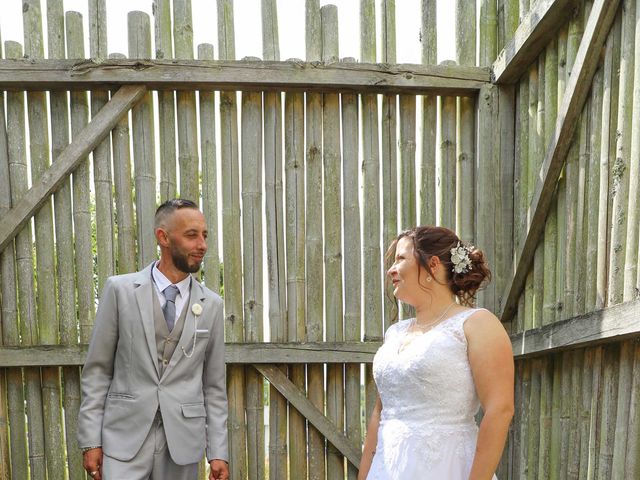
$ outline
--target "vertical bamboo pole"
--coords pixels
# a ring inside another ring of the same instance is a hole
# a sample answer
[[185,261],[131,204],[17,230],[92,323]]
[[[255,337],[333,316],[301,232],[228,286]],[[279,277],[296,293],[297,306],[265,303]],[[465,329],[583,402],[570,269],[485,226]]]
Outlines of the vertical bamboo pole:
[[[460,238],[468,242],[475,242],[474,230],[475,194],[475,153],[474,149],[475,137],[475,97],[458,97],[456,111],[456,154],[455,223],[455,228]],[[456,60],[459,65],[476,65],[476,3],[462,0],[456,0]]]
[[[60,342],[64,345],[77,345],[78,331],[76,323],[72,209],[71,196],[71,180],[67,179],[54,197],[55,213],[55,228],[57,252],[59,321],[60,329]],[[79,371],[78,367],[64,367],[64,395],[62,400],[64,408],[64,418],[66,442],[62,442],[62,413],[60,409],[59,372],[57,368],[43,369],[42,375],[45,399],[54,415],[51,419],[45,421],[51,431],[50,436],[53,445],[66,445],[69,478],[79,478],[84,473],[77,445],[77,416],[80,396]],[[69,143],[69,118],[66,92],[50,92],[50,101],[52,144],[52,161],[56,160],[59,154]],[[65,58],[65,35],[63,1],[53,0],[47,3],[48,47],[49,58]],[[67,466],[63,449],[54,448],[59,454],[52,466],[56,474],[64,475]],[[45,379],[49,385],[44,385]]]
[[[380,158],[382,166],[382,178],[383,186],[382,190],[383,220],[383,249],[387,248],[398,234],[399,225],[398,220],[398,173],[397,144],[397,95],[387,94],[382,96],[381,115],[381,141],[382,148]],[[381,0],[380,5],[382,30],[381,55],[381,62],[391,64],[396,63],[395,1]],[[397,305],[393,295],[393,285],[389,282],[384,282],[383,289],[384,331],[397,319],[398,313]],[[367,1],[366,5],[361,2],[361,14],[375,16],[375,4]],[[435,133],[435,116],[434,118],[433,130]],[[435,209],[435,203],[431,206]],[[370,7],[371,11],[365,10]],[[375,37],[373,41],[375,47]]]
[[639,297],[639,292],[636,288],[639,256],[638,251],[639,241],[638,226],[640,222],[640,190],[638,185],[640,181],[640,29],[638,25],[640,18],[640,8],[636,7],[635,17],[634,70],[633,99],[630,156],[628,178],[628,193],[626,246],[623,282],[623,301],[630,301]]
[[[133,147],[135,178],[137,228],[138,246],[138,267],[141,268],[157,258],[157,250],[154,232],[154,216],[156,207],[155,154],[155,139],[153,118],[154,112],[151,92],[147,92],[143,100],[132,109],[132,121],[134,141]],[[151,54],[150,22],[147,14],[139,11],[133,11],[128,14],[129,58],[149,58]]]
[[559,474],[556,478],[567,478],[567,473],[569,449],[569,423],[571,404],[572,400],[571,395],[571,380],[572,358],[569,352],[562,352],[558,357],[560,369],[559,375],[560,403],[559,407],[560,427],[560,451],[557,452],[559,459]]
[[[546,220],[543,244],[543,277],[541,325],[547,325],[555,320],[557,311],[556,286],[556,270],[558,234],[557,223],[557,196],[551,207]],[[544,138],[542,143],[543,151],[547,149],[555,129],[558,101],[558,46],[557,39],[553,38],[546,49],[544,75]],[[552,440],[551,455],[555,454],[553,445],[557,445],[557,438]],[[554,422],[556,417],[552,417]]]
[[[22,423],[28,418],[29,472],[37,478],[45,478],[46,474],[44,443],[44,430],[42,414],[42,396],[40,388],[40,373],[38,368],[24,369],[24,381],[26,386],[22,403],[9,405],[10,420],[15,420],[18,431],[22,430]],[[16,237],[15,243],[18,283],[19,316],[20,320],[22,345],[29,346],[38,345],[38,337],[36,313],[32,237],[31,224],[29,223]],[[7,97],[7,122],[9,157],[9,166],[12,204],[16,204],[28,188],[25,135],[24,100],[24,92],[8,92]],[[5,45],[6,58],[22,58],[22,49],[19,43],[8,41]],[[10,393],[17,401],[22,395],[22,380],[16,373],[15,377],[11,374],[9,379],[12,389],[15,385],[16,391]],[[18,460],[18,470],[13,470],[13,475],[19,475],[22,462]],[[24,407],[26,399],[26,418]],[[20,450],[21,442],[16,446]],[[24,477],[28,475],[25,468]]]
[[[306,240],[307,290],[306,294],[307,314],[306,322],[307,336],[308,341],[322,341],[322,334],[324,295],[323,286],[324,280],[322,260],[323,245],[322,228],[323,197],[322,192],[322,95],[317,93],[306,93],[306,176],[307,186],[306,203],[307,207]],[[306,54],[307,61],[320,61],[322,54],[322,27],[319,0],[307,0],[305,4]],[[324,450],[324,438],[315,428],[309,425],[308,439],[309,445],[309,479],[323,479],[325,475]],[[320,411],[324,412],[324,382],[323,367],[319,365],[309,365],[307,372],[308,397]]]
[[544,356],[541,360],[541,391],[539,416],[540,432],[539,436],[538,475],[539,479],[550,479],[551,432],[553,409],[553,392],[554,364],[553,357]]
[[633,84],[636,6],[636,2],[628,0],[623,2],[622,31],[620,65],[620,81],[618,107],[617,126],[616,158],[613,167],[613,186],[612,193],[613,201],[611,219],[610,261],[609,270],[608,305],[614,305],[622,302],[624,298],[624,271],[626,247],[627,213],[629,190],[629,175],[631,136],[633,104],[627,100],[633,97]]
[[582,377],[581,386],[581,391],[578,405],[579,413],[578,411],[579,431],[578,437],[579,445],[575,447],[579,449],[579,457],[578,470],[575,472],[576,478],[586,478],[589,455],[590,425],[590,410],[592,399],[596,394],[593,390],[593,372],[595,356],[595,348],[588,348],[585,350],[583,367],[581,373]]
[[[78,313],[80,332],[80,342],[84,344],[89,342],[93,325],[95,310],[95,296],[93,284],[93,265],[90,202],[90,178],[89,161],[86,157],[74,172],[72,180],[73,185],[73,208],[75,272],[77,291]],[[68,12],[66,16],[67,44],[67,57],[73,59],[84,59],[84,39],[82,25],[82,16],[77,12]],[[83,91],[71,91],[70,96],[70,107],[72,140],[76,138],[88,122],[88,106],[87,93]]]
[[[22,387],[22,372],[20,368],[4,369],[0,372],[0,384],[2,388],[0,395],[0,422],[5,422],[0,431],[0,478],[11,478],[11,467],[19,474],[26,475],[27,469],[26,435],[24,417],[24,399]],[[20,345],[18,316],[15,244],[13,240],[0,254],[0,281],[2,336],[2,344],[6,346],[16,346]],[[5,216],[12,206],[10,177],[10,163],[5,115],[5,94],[1,91],[0,96],[0,216]],[[6,428],[11,424],[11,429]],[[2,55],[0,47],[0,59]]]
[[414,227],[416,224],[416,184],[415,180],[416,176],[415,165],[416,144],[415,140],[416,128],[416,96],[403,94],[399,96],[399,107],[400,127],[399,144],[400,160],[399,164],[400,168],[400,211],[401,213],[400,224],[402,230]]
[[527,478],[530,479],[538,478],[538,460],[540,456],[539,442],[540,434],[541,391],[541,381],[542,359],[536,358],[531,361],[531,376],[530,401],[529,405],[530,413],[528,418],[527,435],[525,438],[527,445]]
[[[345,341],[361,341],[361,257],[359,187],[358,97],[354,94],[343,94],[341,99],[342,107],[342,116],[343,200],[343,215],[344,249],[348,253],[344,255],[345,313]],[[347,364],[345,368],[345,413],[347,437],[356,445],[360,445],[362,435],[360,409],[360,364]],[[357,478],[357,469],[348,461],[347,466],[347,479],[352,480]],[[347,58],[345,62],[355,62],[355,58]]]
[[585,352],[582,350],[575,350],[571,352],[572,360],[571,367],[571,388],[569,408],[570,408],[569,425],[569,440],[568,451],[567,474],[566,478],[577,479],[579,471],[580,451],[579,410],[582,386],[582,377]]
[[640,475],[640,344],[636,344],[634,355],[633,375],[632,376],[633,382],[631,386],[631,395],[629,413],[629,421],[627,447],[625,467],[625,473],[628,478],[638,478]]
[[574,304],[573,309],[574,315],[580,315],[584,313],[585,303],[585,284],[586,260],[585,253],[587,241],[585,237],[586,233],[585,226],[585,202],[587,167],[590,160],[591,152],[589,146],[590,126],[589,122],[590,118],[591,100],[587,99],[581,118],[581,122],[578,135],[579,149],[577,176],[576,182],[577,186],[576,211],[576,239],[574,257]]
[[[176,168],[175,95],[173,91],[163,91],[158,91],[158,114],[159,130],[158,134],[160,161],[160,203],[177,196]],[[154,6],[153,11],[155,19],[155,57],[160,60],[173,58],[173,46],[171,12],[171,0],[154,0]],[[207,275],[207,260],[211,258],[211,245],[205,259],[205,278]],[[208,287],[217,292],[213,286],[208,283]],[[211,243],[211,237],[212,231],[210,231],[209,243]],[[203,189],[206,188],[203,180]],[[204,202],[203,207],[207,208]]]
[[520,22],[519,5],[519,0],[504,0],[503,6],[504,10],[504,41],[502,45],[503,47],[512,39],[515,32]]
[[[262,342],[263,338],[263,323],[262,218],[262,94],[258,92],[243,92],[242,97],[241,131],[242,151],[242,220],[244,309],[245,329],[244,341],[248,343]],[[264,452],[265,448],[264,430],[263,385],[262,375],[254,369],[245,371],[247,432],[247,457],[249,478],[265,478]]]
[[[180,173],[180,184],[179,191],[181,197],[191,199],[197,202],[200,197],[199,180],[199,164],[195,91],[181,90],[176,92],[179,161]],[[173,30],[175,53],[175,58],[192,60],[194,55],[193,48],[193,31],[191,7],[191,0],[173,0]]]
[[[499,186],[492,172],[500,171],[500,158],[499,154],[500,140],[497,133],[500,129],[498,124],[499,98],[497,89],[490,88],[480,92],[478,99],[478,159],[476,163],[477,173],[475,174],[476,190],[475,207],[476,217],[474,237],[485,253],[496,278],[502,275],[496,270],[496,245],[502,237],[503,225],[498,206],[500,201]],[[480,14],[480,45],[479,66],[490,66],[496,58],[497,38],[497,22],[496,1],[482,0]],[[495,312],[496,309],[496,282],[492,281],[483,291],[478,293],[477,303]],[[506,461],[508,457],[506,450],[499,470],[502,475],[506,474]]]
[[[302,342],[306,340],[305,325],[305,293],[306,289],[305,278],[305,214],[304,165],[305,161],[304,140],[304,93],[288,92],[285,97],[285,164],[286,190],[286,252],[287,274],[287,336],[290,341]],[[304,418],[294,407],[289,407],[289,470],[290,478],[306,478],[307,470],[307,456],[299,453],[306,451],[307,445]],[[305,387],[305,366],[300,364],[290,366],[290,376],[293,383],[303,391]]]
[[[202,159],[202,199],[203,211],[209,229],[208,248],[204,263],[204,279],[207,286],[216,293],[220,293],[220,262],[218,242],[218,209],[217,186],[216,131],[215,104],[215,93],[211,91],[200,91],[198,94],[199,100],[200,124],[200,147]],[[206,43],[198,45],[198,60],[214,60],[214,46]]]
[[[438,170],[438,182],[439,187],[438,191],[439,217],[437,222],[440,226],[455,229],[456,223],[455,217],[456,209],[456,160],[455,156],[456,150],[456,97],[440,97],[440,120],[441,124],[440,129],[441,134],[440,147],[440,167]],[[453,62],[447,62],[444,64],[450,64]]]
[[[59,335],[55,293],[56,289],[55,252],[51,200],[47,199],[45,206],[40,208],[34,217],[36,254],[37,316],[39,343],[50,345],[57,344]],[[65,465],[63,449],[53,447],[64,444],[62,433],[62,419],[59,369],[55,367],[43,368],[41,372],[36,369],[28,369],[27,396],[32,388],[42,388],[42,412],[36,411],[36,417],[42,417],[44,432],[44,454],[48,474],[55,477],[64,476]],[[29,125],[29,148],[32,181],[36,182],[43,176],[50,166],[46,92],[27,92],[27,105]],[[25,36],[25,53],[27,57],[35,59],[44,59],[44,52],[41,9],[40,2],[30,0],[23,3],[23,20]],[[28,426],[31,431],[32,420],[30,415]],[[58,127],[53,132],[58,135]],[[58,112],[52,111],[53,116]]]
[[[323,192],[325,243],[324,247],[325,285],[326,339],[333,342],[344,341],[343,324],[342,261],[341,202],[340,108],[339,94],[325,93],[323,97],[322,124],[323,142],[324,186]],[[327,369],[327,416],[341,432],[344,427],[344,393],[343,388],[344,376],[342,364],[328,364]],[[323,62],[328,63],[337,61],[339,55],[338,48],[338,10],[333,4],[321,7],[321,15]],[[344,470],[344,458],[330,442],[327,446],[327,478],[342,478]]]
[[[527,144],[523,145],[523,148],[528,148],[528,159],[527,172],[525,176],[526,188],[526,200],[524,204],[525,212],[522,214],[526,216],[524,235],[528,233],[531,212],[528,207],[532,198],[538,172],[536,168],[540,154],[540,136],[538,112],[539,71],[537,62],[530,66],[528,73],[528,125]],[[537,326],[539,320],[536,316],[536,306],[534,288],[534,275],[540,269],[536,269],[537,263],[534,256],[534,263],[527,276],[524,290],[525,312],[524,323],[525,329],[534,328]],[[538,252],[541,245],[537,245],[535,256],[539,258]]]
[[[544,145],[545,129],[545,105],[544,101],[545,83],[545,73],[546,52],[542,52],[538,59],[536,103],[536,118],[535,122],[536,126],[534,137],[533,145],[535,153],[530,157],[531,163],[531,167],[529,171],[529,178],[530,182],[528,187],[529,199],[532,199],[534,191],[540,177],[540,172],[543,161],[545,149]],[[544,278],[544,245],[539,242],[534,253],[533,276],[533,321],[535,326],[540,326],[542,322]],[[543,374],[547,371],[543,369]]]
[[[364,340],[379,340],[383,339],[382,322],[382,267],[380,245],[381,234],[379,209],[380,195],[379,189],[380,169],[380,156],[378,144],[378,112],[377,97],[371,94],[361,95],[362,125],[363,213],[363,260],[364,272],[368,272],[364,280],[364,309],[363,313],[365,325]],[[373,0],[360,0],[360,61],[365,62],[376,62],[375,26],[375,6]],[[375,402],[376,394],[371,365],[366,365],[365,392],[366,397],[365,416],[369,418]]]
[[[237,240],[240,236],[240,209],[237,108],[235,92],[220,92],[220,139],[222,187],[223,256],[225,299],[225,336],[227,342],[242,342],[244,338],[243,328],[242,265],[241,251]],[[229,366],[227,370],[227,385],[229,400],[229,418],[228,422],[231,474],[233,478],[245,479],[247,474],[245,405],[244,382],[244,368],[240,366]],[[225,60],[235,59],[235,50],[233,20],[233,3],[229,0],[218,0],[217,5],[219,58]]]
[[[98,271],[98,291],[102,291],[106,278],[114,274],[114,246],[112,184],[110,143],[108,138],[100,143],[93,151],[93,169],[95,196],[95,216],[97,261]],[[106,0],[89,0],[90,54],[92,59],[103,59],[107,57],[107,25]],[[91,114],[93,118],[108,101],[108,92],[104,90],[93,90],[91,94]]]
[[[420,162],[419,199],[419,224],[424,225],[434,225],[436,221],[436,151],[437,103],[437,95],[423,95],[421,101],[423,122],[422,129],[422,145]],[[437,62],[437,24],[436,0],[422,0],[421,4],[422,30],[422,51],[421,56],[422,64],[434,66]]]
[[529,420],[533,415],[530,404],[532,398],[531,391],[532,387],[531,378],[531,360],[523,360],[520,364],[520,372],[521,394],[520,413],[519,417],[518,440],[514,448],[518,455],[517,462],[519,466],[519,478],[531,478],[528,474],[528,454]]
[[[264,101],[265,194],[266,230],[269,295],[269,316],[271,341],[282,342],[287,341],[287,317],[284,236],[285,223],[283,210],[282,147],[282,101],[280,92],[264,92]],[[271,479],[285,478],[287,473],[287,403],[285,397],[279,393],[275,387],[270,386],[269,419],[269,475]],[[269,61],[280,61],[277,7],[275,0],[261,0],[262,19],[263,59]],[[286,373],[286,365],[279,367]]]
[[[555,295],[556,303],[555,319],[565,318],[563,310],[564,306],[564,295],[566,244],[565,240],[556,242],[556,260],[555,277],[556,291]],[[560,29],[558,37],[558,66],[557,91],[558,107],[559,109],[565,92],[567,77],[567,57],[568,35],[568,25]],[[565,206],[566,192],[565,172],[563,168],[556,189],[556,213],[557,233],[563,235],[566,230],[566,210]]]
[[620,348],[616,345],[610,345],[605,348],[605,352],[603,358],[603,373],[602,382],[603,386],[601,398],[601,406],[599,406],[599,427],[600,433],[597,456],[596,473],[595,478],[612,478],[612,464],[615,436],[617,399],[619,392],[617,379],[619,374],[619,370]]
[[[112,132],[114,179],[114,191],[116,207],[117,229],[117,270],[119,274],[132,272],[136,271],[136,228],[133,209],[133,190],[130,151],[129,118],[126,114],[116,125]],[[126,58],[123,54],[115,53],[108,57],[122,59]]]
[[561,441],[562,435],[561,427],[562,399],[562,354],[557,354],[553,356],[553,381],[551,423],[550,454],[549,455],[549,474],[551,479],[560,479],[560,469],[561,471],[560,460]]
[[625,474],[625,468],[627,449],[627,441],[629,434],[629,413],[631,398],[631,393],[633,368],[635,348],[635,342],[629,341],[623,341],[620,346],[620,355],[618,377],[617,407],[616,408],[615,433],[613,440],[613,452],[611,478],[617,480],[628,478]]

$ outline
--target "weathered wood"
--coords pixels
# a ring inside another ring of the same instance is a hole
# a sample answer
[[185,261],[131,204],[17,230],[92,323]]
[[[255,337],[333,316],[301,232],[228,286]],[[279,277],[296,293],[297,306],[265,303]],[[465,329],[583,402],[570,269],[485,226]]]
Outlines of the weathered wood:
[[[132,108],[132,130],[134,138],[133,147],[136,211],[136,217],[138,248],[138,268],[142,268],[157,259],[157,246],[154,231],[154,218],[156,207],[156,171],[155,150],[154,111],[152,93],[148,91],[139,103]],[[128,45],[130,57],[149,57],[151,53],[151,42],[150,23],[148,15],[143,12],[135,11],[128,14]]]
[[629,478],[625,473],[625,468],[627,452],[627,445],[630,407],[633,369],[635,348],[637,342],[631,341],[621,342],[618,376],[618,388],[615,427],[615,436],[613,441],[612,474],[611,479],[621,479]]
[[[93,289],[93,270],[92,237],[90,202],[90,173],[88,156],[89,148],[85,155],[79,159],[73,174],[73,212],[75,267],[75,277],[77,289],[77,314],[80,320],[79,325],[80,343],[89,343],[95,311],[95,295]],[[67,57],[74,58],[80,58],[84,57],[83,17],[77,12],[67,12],[66,17]],[[71,133],[74,141],[81,138],[88,123],[88,101],[86,92],[70,92],[70,101]]]
[[366,63],[351,64],[336,62],[326,64],[309,58],[306,62],[241,62],[226,60],[206,62],[182,60],[111,60],[99,62],[91,60],[43,60],[37,61],[15,60],[0,60],[0,87],[7,90],[82,89],[128,84],[144,84],[148,89],[191,90],[196,89],[298,91],[333,92],[402,93],[420,94],[425,93],[455,95],[474,95],[484,84],[489,83],[489,74],[486,68],[470,67],[461,67],[453,65],[375,64],[373,59]]
[[618,381],[619,361],[620,353],[618,345],[612,345],[604,350],[603,360],[602,391],[600,397],[600,404],[598,408],[599,416],[599,435],[597,449],[597,455],[595,471],[595,478],[612,478],[612,461],[615,436],[617,397],[619,392],[618,385]]
[[[245,342],[260,342],[263,337],[263,307],[262,204],[262,94],[254,92],[243,92],[242,97],[241,123],[242,167],[242,242],[243,246],[244,338]],[[247,435],[247,457],[249,478],[265,478],[264,408],[262,400],[264,391],[262,377],[254,371],[247,369],[245,376]]]
[[556,350],[596,344],[604,342],[617,341],[640,335],[640,301],[626,303],[589,313],[583,315],[511,336],[513,352],[517,358],[549,353]]
[[630,478],[637,478],[640,474],[640,344],[636,343],[635,347],[633,371],[632,378],[631,395],[629,415],[628,437],[627,444],[626,465],[625,463],[626,475]]
[[437,183],[439,186],[437,193],[439,200],[440,209],[437,224],[454,230],[456,226],[456,112],[456,97],[442,97],[440,103],[440,120],[441,124],[440,129],[441,133],[440,154],[441,160]]
[[497,2],[490,0],[482,0],[480,5],[479,40],[479,54],[478,65],[483,66],[490,66],[492,62],[496,59],[497,51],[498,22],[497,15]]
[[0,231],[0,251],[4,248],[16,235],[33,214],[51,194],[55,192],[69,174],[100,141],[107,135],[117,122],[142,96],[146,89],[142,86],[123,86],[120,90],[80,134],[78,139],[69,144],[60,154],[57,161],[43,174],[41,178],[15,205],[5,218]]
[[[567,11],[571,9],[575,0],[538,0],[533,7],[523,19],[515,32],[513,37],[500,53],[492,68],[495,83],[512,83],[516,81],[525,73],[526,69],[538,56],[547,44],[550,37],[567,20]],[[509,24],[514,25],[516,20],[510,20]],[[514,19],[513,14],[508,17]]]
[[399,166],[400,188],[399,196],[400,208],[400,219],[399,226],[402,231],[416,226],[417,216],[416,181],[415,183],[416,171],[416,97],[409,95],[401,95],[399,98],[399,118],[400,122],[399,135]]
[[[240,219],[240,180],[238,146],[239,141],[236,96],[235,92],[222,92],[220,96],[220,142],[222,186],[222,227],[224,251],[222,253],[223,259],[225,318],[225,340],[232,342],[241,342],[243,338],[242,271],[242,257],[239,239],[241,238]],[[228,422],[231,475],[235,478],[246,478],[247,472],[245,401],[244,380],[245,372],[243,367],[230,366],[227,371],[227,387],[229,399],[229,417]],[[226,0],[217,0],[218,46],[220,59],[235,59],[233,2]]]
[[533,260],[533,256],[544,227],[544,222],[551,204],[552,196],[556,183],[561,171],[563,161],[569,148],[579,115],[591,85],[591,80],[598,65],[599,56],[588,55],[592,50],[600,51],[615,16],[618,0],[607,2],[598,0],[594,5],[590,14],[571,75],[569,79],[553,136],[545,158],[529,209],[532,213],[527,237],[523,245],[518,249],[512,281],[505,291],[506,302],[502,317],[502,321],[509,321],[515,312],[518,298],[527,272]]
[[[287,340],[301,342],[306,339],[305,326],[305,294],[306,290],[305,275],[305,199],[304,176],[305,171],[304,130],[304,95],[300,93],[287,93],[285,97],[285,165],[286,197],[286,255],[287,277]],[[307,470],[307,456],[295,453],[305,450],[307,445],[305,419],[296,409],[289,409],[289,443],[290,447],[289,468],[291,478],[305,478]],[[290,369],[290,378],[295,385],[303,391],[305,387],[305,365],[292,365]]]
[[334,423],[322,414],[306,397],[303,391],[294,385],[277,367],[270,365],[255,365],[255,368],[259,371],[277,388],[287,397],[291,404],[305,416],[309,421],[316,428],[355,466],[359,466],[361,454],[359,447],[355,445],[340,431],[336,427]]

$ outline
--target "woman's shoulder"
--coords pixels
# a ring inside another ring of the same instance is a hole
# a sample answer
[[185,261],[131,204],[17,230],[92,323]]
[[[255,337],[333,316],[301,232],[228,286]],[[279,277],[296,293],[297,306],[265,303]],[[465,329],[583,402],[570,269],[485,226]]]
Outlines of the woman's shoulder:
[[482,308],[470,308],[464,317],[466,318],[463,327],[467,339],[480,336],[483,337],[488,336],[492,336],[497,334],[501,336],[507,333],[501,321],[489,310]]
[[409,319],[400,320],[391,324],[387,329],[385,333],[385,340],[397,334],[405,332],[408,328],[413,320],[413,318]]

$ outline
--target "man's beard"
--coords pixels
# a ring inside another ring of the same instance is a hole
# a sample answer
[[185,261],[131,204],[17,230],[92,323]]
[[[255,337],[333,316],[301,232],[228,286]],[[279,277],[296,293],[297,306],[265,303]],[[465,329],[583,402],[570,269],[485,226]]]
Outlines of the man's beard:
[[188,255],[181,252],[173,246],[171,248],[171,255],[174,266],[179,270],[185,273],[195,273],[199,271],[201,264],[201,262],[189,265]]

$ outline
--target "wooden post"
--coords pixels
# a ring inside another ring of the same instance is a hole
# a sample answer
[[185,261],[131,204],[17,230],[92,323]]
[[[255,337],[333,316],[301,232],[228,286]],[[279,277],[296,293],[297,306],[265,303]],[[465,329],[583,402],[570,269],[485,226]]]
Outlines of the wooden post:
[[[474,221],[475,203],[475,123],[475,98],[469,97],[458,97],[456,111],[456,131],[455,196],[455,230],[463,241],[475,243]],[[456,0],[456,60],[459,65],[476,65],[476,4],[458,0]]]
[[[114,237],[113,227],[114,223],[112,207],[113,205],[112,192],[111,155],[109,139],[107,137],[93,152],[93,174],[94,178],[96,227],[96,245],[98,269],[98,291],[101,292],[107,277],[115,274]],[[89,0],[89,21],[90,53],[92,59],[105,59],[107,55],[107,35],[106,0]],[[108,90],[92,90],[91,95],[91,116],[95,117],[97,113],[109,100]]]
[[[154,230],[154,218],[156,207],[155,139],[153,118],[154,114],[152,96],[151,92],[147,92],[143,100],[138,103],[132,110],[132,122],[134,139],[133,147],[135,179],[137,228],[138,248],[138,268],[142,268],[157,259],[157,248]],[[149,58],[151,54],[151,39],[149,18],[146,13],[138,11],[128,13],[129,51],[129,58]]]
[[456,157],[456,98],[448,96],[440,98],[440,120],[441,124],[440,129],[441,134],[440,149],[440,166],[438,174],[439,179],[437,184],[441,187],[438,190],[440,210],[439,218],[437,220],[438,225],[453,229],[456,227]]
[[[137,271],[136,252],[136,228],[133,209],[133,192],[130,150],[130,131],[128,115],[124,115],[120,120],[112,132],[114,176],[114,188],[116,208],[117,228],[117,270],[119,274]],[[123,54],[114,53],[109,55],[109,58],[126,58]]]
[[[397,106],[397,95],[387,94],[382,97],[381,128],[381,141],[382,148],[380,158],[382,165],[382,179],[383,185],[382,192],[383,223],[382,227],[383,249],[387,248],[399,233],[398,210],[398,193],[397,178],[398,174],[397,145]],[[396,62],[395,7],[395,0],[390,1],[382,0],[380,6],[383,27],[382,31],[381,62],[390,64]],[[383,288],[384,322],[383,331],[387,329],[393,321],[397,320],[398,312],[397,303],[393,296],[393,285],[385,280]],[[371,2],[361,3],[361,15],[372,15],[375,19],[375,4]],[[432,129],[435,133],[435,123]],[[370,12],[364,8],[371,8]],[[366,205],[362,206],[366,209]]]
[[636,344],[635,348],[635,352],[633,356],[634,360],[632,379],[630,407],[629,414],[629,423],[625,471],[628,478],[637,478],[640,474],[640,345]]
[[[305,297],[306,286],[305,279],[305,193],[304,184],[305,162],[304,139],[304,94],[299,92],[287,92],[285,98],[285,166],[286,188],[286,233],[287,293],[287,340],[302,342],[306,340],[305,323],[305,314],[306,310]],[[306,450],[307,443],[306,438],[305,419],[295,408],[289,407],[289,470],[291,478],[305,478],[307,473],[307,456],[298,454]],[[290,377],[292,382],[303,391],[305,387],[305,366],[301,364],[290,366]]]
[[[175,96],[175,92],[168,90],[158,91],[158,120],[159,130],[158,135],[160,159],[160,203],[176,197],[177,193],[176,168]],[[155,34],[155,59],[173,59],[173,46],[171,12],[171,0],[154,0]],[[205,278],[207,275],[207,261],[210,257],[211,245],[205,259]],[[211,284],[207,283],[208,287],[217,292]],[[203,178],[203,191],[206,186]],[[206,204],[203,200],[203,208],[206,208]],[[204,158],[203,160],[203,172],[204,170]]]
[[[42,409],[42,397],[40,387],[40,372],[38,368],[24,369],[24,380],[26,387],[23,395],[22,388],[22,379],[17,372],[11,371],[8,379],[10,387],[9,393],[11,400],[9,406],[9,418],[15,422],[19,435],[23,428],[24,420],[28,417],[29,470],[32,474],[44,478],[46,474]],[[16,236],[15,243],[18,283],[19,314],[21,321],[21,329],[20,334],[23,345],[34,345],[38,343],[35,297],[32,234],[30,224]],[[7,97],[7,122],[9,162],[9,171],[11,187],[11,201],[14,205],[27,190],[27,173],[24,107],[24,92],[8,92]],[[19,58],[23,55],[21,45],[15,42],[9,41],[5,43],[6,58]],[[11,473],[15,476],[22,474],[27,477],[27,470],[20,459]],[[23,440],[18,439],[17,447],[20,452]],[[22,398],[22,403],[13,403]],[[27,458],[25,448],[23,458]],[[26,399],[26,418],[24,407]]]
[[634,70],[634,57],[636,6],[635,2],[623,0],[622,9],[622,31],[621,35],[620,78],[617,123],[617,137],[615,162],[613,166],[612,189],[613,204],[610,219],[610,255],[608,290],[608,305],[614,305],[623,302],[625,293],[624,277],[627,231],[627,213],[629,193],[629,178],[630,156],[633,103],[628,100],[633,98]]
[[[306,195],[307,214],[306,223],[306,253],[307,281],[306,301],[307,307],[306,328],[308,341],[321,341],[324,312],[324,295],[323,286],[324,280],[322,256],[323,251],[322,220],[323,205],[322,182],[322,95],[317,93],[307,93],[306,98],[306,182],[307,186]],[[306,61],[321,61],[322,43],[322,27],[319,0],[306,0],[305,5]],[[325,479],[324,439],[317,429],[309,425],[308,439],[309,465],[309,479]],[[308,398],[320,411],[324,413],[324,374],[322,365],[309,365],[307,371]]]
[[[251,343],[263,341],[263,324],[262,219],[262,97],[261,92],[243,92],[242,97],[241,133],[242,151],[242,220],[244,311],[245,328],[244,341]],[[247,369],[245,373],[246,400],[247,436],[248,453],[247,457],[249,478],[265,478],[264,452],[265,448],[264,435],[263,379],[259,371]]]
[[[364,340],[378,340],[383,338],[383,327],[382,320],[383,314],[381,296],[383,291],[382,284],[383,277],[380,246],[381,227],[378,205],[380,201],[379,183],[380,179],[380,156],[378,144],[378,112],[376,95],[361,95],[362,124],[363,213],[363,263],[365,272],[369,272],[364,279]],[[375,6],[373,0],[360,0],[360,61],[365,62],[376,62],[375,26]],[[367,364],[365,382],[365,418],[369,419],[377,396],[372,374],[372,366]]]
[[[80,333],[80,342],[84,344],[88,343],[92,332],[95,309],[95,298],[93,282],[92,232],[90,206],[90,174],[88,156],[75,171],[72,179],[73,187],[73,215],[74,233],[75,273],[77,290],[78,313]],[[67,12],[66,17],[67,57],[79,59],[84,57],[84,41],[82,21],[82,16],[76,12]],[[88,109],[87,92],[70,92],[71,138],[75,139],[88,123]]]
[[600,397],[601,403],[598,408],[599,416],[599,429],[600,433],[598,442],[595,478],[612,478],[612,463],[615,437],[617,398],[619,393],[618,384],[619,361],[620,357],[620,349],[618,345],[610,345],[605,348],[603,359],[602,393]]
[[[199,166],[196,109],[195,92],[187,90],[181,90],[176,93],[180,179],[179,193],[181,197],[190,199],[197,202],[200,197],[199,180]],[[175,58],[182,59],[194,59],[193,44],[193,32],[191,6],[191,0],[173,0],[173,7]]]
[[[242,264],[241,249],[238,241],[240,237],[240,206],[237,109],[235,92],[220,92],[220,138],[222,189],[223,255],[225,299],[225,337],[227,342],[242,342],[244,338],[243,326]],[[229,418],[228,422],[231,472],[232,478],[245,479],[247,474],[245,402],[244,383],[244,368],[240,366],[230,366],[227,370],[227,387],[229,399]],[[229,0],[217,0],[219,59],[235,59],[233,18],[233,3]]]

